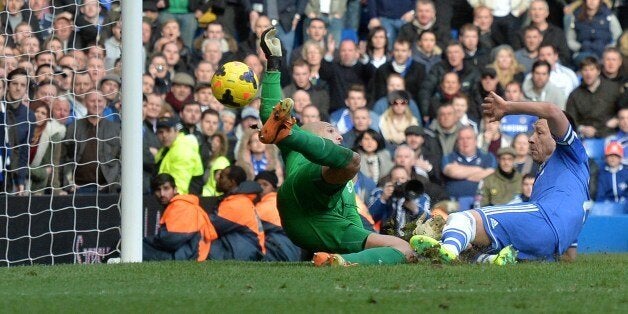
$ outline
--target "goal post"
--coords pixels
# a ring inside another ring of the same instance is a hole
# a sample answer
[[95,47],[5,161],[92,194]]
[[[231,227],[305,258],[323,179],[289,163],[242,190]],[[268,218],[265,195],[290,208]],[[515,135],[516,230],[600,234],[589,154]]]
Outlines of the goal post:
[[142,1],[128,1],[121,1],[122,15],[122,89],[121,87],[123,105],[121,111],[121,146],[121,161],[122,165],[121,180],[121,256],[122,262],[142,262],[142,219],[143,215],[142,192],[142,69],[143,62],[142,57]]

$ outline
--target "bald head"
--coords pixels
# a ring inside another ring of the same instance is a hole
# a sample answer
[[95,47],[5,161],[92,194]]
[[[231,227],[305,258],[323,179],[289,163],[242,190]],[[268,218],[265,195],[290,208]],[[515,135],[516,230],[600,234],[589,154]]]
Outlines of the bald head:
[[330,140],[336,144],[340,144],[342,141],[342,137],[338,131],[334,126],[327,122],[319,121],[315,121],[317,122],[312,122],[304,124],[301,128],[306,131]]

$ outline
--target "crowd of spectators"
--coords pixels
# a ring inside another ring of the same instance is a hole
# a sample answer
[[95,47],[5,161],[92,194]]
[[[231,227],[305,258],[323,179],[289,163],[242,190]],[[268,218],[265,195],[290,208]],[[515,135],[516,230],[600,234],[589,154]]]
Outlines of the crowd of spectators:
[[[528,135],[536,118],[524,115],[504,117],[501,122],[485,123],[480,112],[483,99],[491,91],[511,101],[531,100],[553,102],[570,115],[591,156],[591,194],[592,200],[622,202],[628,197],[625,163],[628,157],[628,41],[626,5],[621,1],[577,0],[565,5],[563,1],[547,0],[491,1],[465,0],[143,0],[142,51],[143,58],[143,193],[151,194],[151,180],[164,172],[173,176],[178,192],[207,196],[231,195],[243,189],[263,197],[262,191],[248,185],[261,173],[271,172],[278,177],[274,187],[280,186],[284,177],[282,161],[275,146],[263,144],[251,127],[259,122],[259,98],[240,111],[225,107],[212,94],[210,82],[216,68],[227,61],[243,61],[262,79],[266,60],[259,47],[259,34],[274,25],[284,46],[282,77],[283,96],[295,99],[295,114],[299,122],[330,121],[343,135],[343,144],[362,154],[361,172],[355,179],[362,215],[375,229],[402,235],[402,226],[441,201],[457,201],[459,209],[507,202],[527,197],[521,193],[539,168],[528,155]],[[121,12],[119,0],[0,0],[0,96],[0,159],[2,192],[20,195],[88,193],[117,193],[120,189],[120,115],[121,61]],[[220,187],[221,172],[232,165],[241,169],[246,178],[230,177],[236,186]],[[406,195],[408,182],[419,182],[418,198]]]

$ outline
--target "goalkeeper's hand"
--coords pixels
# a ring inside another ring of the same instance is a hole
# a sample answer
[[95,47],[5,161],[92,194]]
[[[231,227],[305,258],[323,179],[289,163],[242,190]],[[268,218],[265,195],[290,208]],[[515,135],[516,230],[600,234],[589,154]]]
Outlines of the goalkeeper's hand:
[[273,26],[263,32],[261,36],[260,44],[262,49],[266,56],[266,58],[275,57],[282,57],[282,51],[281,42],[276,36],[276,30]]
[[442,231],[446,222],[440,215],[436,215],[428,219],[427,218],[427,214],[423,213],[418,219],[416,223],[416,227],[412,234],[419,235],[425,235],[435,239],[440,240],[442,236]]

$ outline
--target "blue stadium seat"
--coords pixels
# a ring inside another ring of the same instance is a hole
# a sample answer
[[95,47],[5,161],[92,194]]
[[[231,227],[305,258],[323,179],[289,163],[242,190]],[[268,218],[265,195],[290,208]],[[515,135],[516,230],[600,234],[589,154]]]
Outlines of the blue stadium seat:
[[583,146],[584,146],[588,156],[594,160],[600,167],[604,167],[605,163],[604,162],[604,152],[605,140],[603,139],[589,138],[583,140]]

